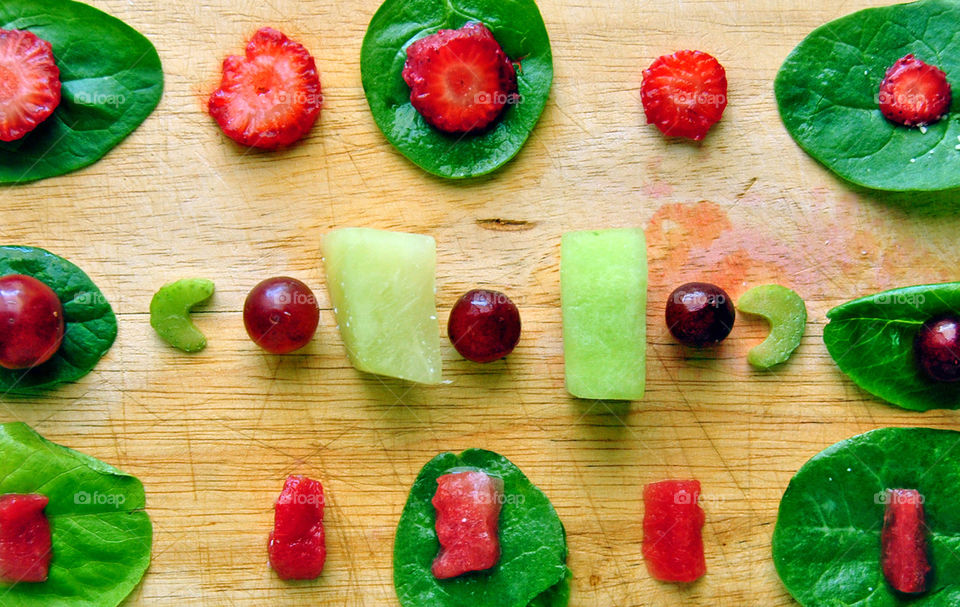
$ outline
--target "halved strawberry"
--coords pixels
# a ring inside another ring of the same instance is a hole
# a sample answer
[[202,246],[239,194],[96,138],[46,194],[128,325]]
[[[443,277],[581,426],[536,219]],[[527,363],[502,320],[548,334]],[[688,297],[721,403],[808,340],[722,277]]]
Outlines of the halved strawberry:
[[222,81],[219,88],[211,95],[208,106],[209,112],[227,136],[243,145],[267,149],[274,149],[297,142],[311,129],[319,116],[322,104],[321,86],[314,59],[304,47],[277,30],[267,27],[257,31],[247,45],[244,57],[230,56],[224,60]]
[[897,61],[887,72],[880,88],[879,97],[880,110],[887,119],[895,123],[910,127],[928,125],[939,121],[948,111],[951,101],[951,88],[943,71],[918,59],[913,54],[908,54]]
[[427,122],[436,128],[449,133],[468,133],[484,129],[499,117],[507,104],[518,101],[516,73],[514,66],[488,28],[481,23],[471,22],[457,30],[443,30],[409,45],[402,76],[411,89],[411,103]]
[[682,50],[675,53],[658,57],[644,73],[641,89],[641,99],[648,123],[654,124],[664,135],[684,137],[698,141],[703,139],[711,127],[720,120],[727,103],[727,82],[724,69],[712,55],[698,51]]
[[0,30],[0,140],[9,142],[22,138],[50,116],[61,102],[61,83],[50,43],[27,31],[15,30]]

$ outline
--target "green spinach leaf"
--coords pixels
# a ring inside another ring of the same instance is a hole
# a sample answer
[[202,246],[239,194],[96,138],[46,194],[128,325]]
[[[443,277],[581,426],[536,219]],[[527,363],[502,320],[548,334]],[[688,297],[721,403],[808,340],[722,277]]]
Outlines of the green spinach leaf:
[[[388,140],[405,156],[428,172],[447,178],[468,178],[492,172],[513,158],[520,150],[538,121],[546,103],[553,78],[552,52],[544,23],[534,0],[386,0],[371,20],[362,45],[361,56],[362,84],[375,121]],[[449,135],[431,127],[409,102],[410,90],[401,76],[406,57],[406,48],[415,41],[444,29],[457,29],[471,21],[478,21],[487,26],[510,58],[521,63],[518,72],[519,101],[506,108],[502,117],[484,133],[465,135]]]
[[960,408],[960,385],[933,381],[925,376],[916,363],[913,341],[922,324],[932,317],[948,313],[960,314],[960,282],[895,289],[858,299],[839,306],[828,312],[829,323],[824,330],[824,340],[829,352],[842,371],[851,377],[857,385],[878,397],[903,408],[919,411]]
[[[503,456],[486,450],[472,449],[458,455],[443,452],[425,465],[415,481],[398,526],[394,549],[394,582],[401,604],[408,607],[562,607],[569,601],[570,581],[566,564],[567,548],[564,528],[547,497],[525,477],[519,469]],[[431,565],[439,550],[435,529],[436,515],[431,501],[436,491],[438,478],[452,469],[464,467],[480,469],[504,480],[504,502],[500,517],[501,560],[490,570],[447,580],[438,580],[431,574]]]
[[163,89],[163,74],[159,57],[151,42],[125,23],[86,4],[69,0],[6,0],[0,4],[0,28],[28,30],[51,43],[62,80],[62,102],[51,116],[23,139],[8,143],[0,142],[0,183],[21,183],[64,174],[96,162],[140,125],[158,105]]
[[0,494],[41,494],[50,498],[46,511],[52,530],[53,552],[48,581],[41,583],[21,584],[0,588],[1,602],[5,607],[112,607],[121,603],[139,583],[149,565],[152,540],[152,525],[145,511],[145,493],[140,481],[96,459],[50,442],[22,423],[0,424]]
[[76,380],[87,374],[110,348],[117,336],[117,321],[109,302],[87,275],[79,268],[68,261],[42,249],[22,246],[0,246],[0,276],[23,274],[36,278],[51,288],[58,296],[64,308],[65,333],[62,345],[56,354],[48,361],[27,371],[0,369],[0,393],[30,393],[62,383]]
[[[794,139],[807,153],[846,180],[873,189],[899,191],[933,191],[960,187],[960,152],[957,148],[960,135],[960,40],[956,27],[960,20],[960,3],[955,0],[923,0],[918,2],[864,10],[834,21],[815,30],[787,57],[776,78],[775,91],[783,122]],[[879,109],[879,88],[887,70],[899,59],[908,53],[945,71],[954,90],[950,114],[939,122],[922,130],[895,125],[884,118]]]
[[[836,444],[816,456],[803,466],[791,481],[782,499],[773,539],[773,557],[778,572],[787,589],[801,605],[821,607],[825,605],[882,607],[904,605],[945,607],[960,604],[960,512],[955,504],[960,487],[960,432],[915,428],[888,428],[867,433]],[[932,585],[927,594],[914,599],[901,598],[886,584],[881,565],[881,533],[885,509],[886,490],[893,488],[915,488],[924,496],[933,571]]]

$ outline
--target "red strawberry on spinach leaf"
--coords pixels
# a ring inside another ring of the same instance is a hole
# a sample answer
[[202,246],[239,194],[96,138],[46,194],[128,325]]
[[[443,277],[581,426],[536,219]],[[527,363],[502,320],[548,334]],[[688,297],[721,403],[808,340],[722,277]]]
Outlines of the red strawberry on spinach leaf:
[[273,28],[262,28],[256,32],[246,46],[245,56],[229,56],[224,61],[221,85],[209,98],[208,110],[226,135],[242,145],[272,150],[295,143],[311,129],[320,114],[322,103],[321,86],[314,59],[305,47]]
[[644,73],[641,89],[641,99],[648,123],[653,124],[666,136],[687,138],[698,141],[703,139],[711,127],[720,120],[727,104],[727,81],[724,69],[716,59],[710,55],[699,51],[682,50],[675,53],[658,57]]
[[517,84],[515,67],[487,27],[477,22],[471,22],[456,30],[443,30],[413,43],[407,48],[407,58],[402,74],[404,80],[411,89],[410,102],[427,122],[439,130],[450,133],[469,133],[483,130],[501,115],[508,104],[517,102]]
[[23,138],[51,115],[61,102],[61,88],[60,73],[55,61],[50,43],[27,31],[15,30],[0,30],[0,140],[8,142]]
[[887,72],[881,84],[879,95],[879,103],[881,111],[886,118],[892,122],[910,127],[919,127],[929,125],[938,121],[947,113],[951,102],[951,88],[943,71],[918,59],[913,54],[908,54],[896,62]]

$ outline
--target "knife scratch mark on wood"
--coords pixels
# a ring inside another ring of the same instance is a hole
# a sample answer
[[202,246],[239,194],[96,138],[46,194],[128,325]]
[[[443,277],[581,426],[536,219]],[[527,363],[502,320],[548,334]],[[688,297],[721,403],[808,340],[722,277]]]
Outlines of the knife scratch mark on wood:
[[488,218],[486,219],[477,219],[476,222],[480,228],[496,231],[524,231],[532,229],[536,226],[536,222],[531,222],[524,220],[516,220],[500,218]]
[[753,187],[757,183],[758,179],[757,177],[752,177],[747,183],[743,189],[736,195],[736,199],[742,199]]

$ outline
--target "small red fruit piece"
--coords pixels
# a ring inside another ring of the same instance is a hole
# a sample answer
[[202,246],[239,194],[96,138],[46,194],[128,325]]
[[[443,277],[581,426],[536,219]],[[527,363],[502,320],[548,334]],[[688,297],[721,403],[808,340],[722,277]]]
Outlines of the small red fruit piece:
[[263,281],[254,287],[248,295],[244,307],[244,322],[247,333],[254,342],[266,351],[275,354],[285,354],[306,346],[313,338],[319,323],[319,308],[314,295],[307,285],[296,279],[288,277],[275,277]]
[[320,114],[322,103],[321,86],[314,59],[304,46],[292,40],[277,30],[268,27],[258,30],[247,44],[245,57],[229,56],[223,61],[223,73],[220,86],[209,98],[208,110],[226,135],[242,145],[272,150],[289,145],[301,139],[312,127]]
[[519,312],[516,306],[505,294],[495,291],[480,289],[474,289],[461,296],[452,309],[448,323],[448,336],[457,351],[466,359],[479,363],[487,363],[503,358],[512,352],[519,340],[521,331],[521,324]]
[[918,366],[925,375],[934,381],[947,382],[953,382],[960,381],[960,318],[950,315],[931,318],[921,326],[914,340],[914,350]]
[[303,476],[294,475],[287,478],[282,491],[275,505],[275,525],[269,539],[269,557],[271,565],[281,579],[292,580],[308,580],[317,578],[323,571],[326,556],[325,537],[323,522],[325,499],[321,483]]
[[948,111],[951,101],[951,88],[943,71],[918,59],[911,53],[898,60],[887,72],[880,87],[879,98],[880,109],[884,116],[892,122],[910,127],[925,126],[939,121]]
[[667,582],[692,582],[703,576],[706,571],[702,531],[705,520],[705,515],[699,504],[701,485],[697,480],[668,480],[647,485],[644,489],[645,512],[643,522],[644,533],[642,551],[648,571],[656,579]]
[[887,502],[882,535],[882,563],[884,576],[889,584],[897,591],[906,594],[918,594],[926,591],[931,567],[928,560],[925,517],[923,496],[916,490],[900,489],[891,489],[886,492]]
[[441,549],[432,566],[432,573],[438,579],[449,579],[469,572],[486,570],[496,565],[500,557],[499,528],[499,517],[503,500],[503,480],[480,471],[464,471],[444,475],[437,479],[438,487],[432,501],[437,514],[435,526]]
[[641,90],[641,99],[648,123],[654,124],[665,136],[683,137],[698,141],[703,139],[711,127],[720,120],[727,104],[727,81],[724,69],[714,57],[700,51],[683,50],[657,58],[643,74]]
[[402,77],[411,89],[410,102],[429,124],[442,131],[450,133],[466,133],[479,131],[487,127],[501,115],[506,105],[516,101],[517,86],[516,71],[513,64],[487,27],[477,22],[471,22],[457,30],[442,30],[409,45]]
[[22,275],[9,275],[0,278],[0,366],[9,369],[28,369],[48,361],[61,346],[65,330],[64,314],[62,304],[54,291],[44,283],[30,276]]
[[21,139],[49,117],[61,102],[61,82],[50,43],[27,31],[15,30],[0,30],[0,140],[8,142]]
[[47,580],[52,553],[52,538],[50,524],[44,512],[49,500],[46,496],[33,494],[29,495],[8,494],[0,497],[0,580],[8,583],[33,582],[43,582]]
[[665,318],[668,329],[676,339],[687,346],[699,348],[717,345],[729,335],[734,325],[736,315],[735,308],[729,295],[721,288],[710,283],[692,282],[680,286],[670,294],[665,309]]

